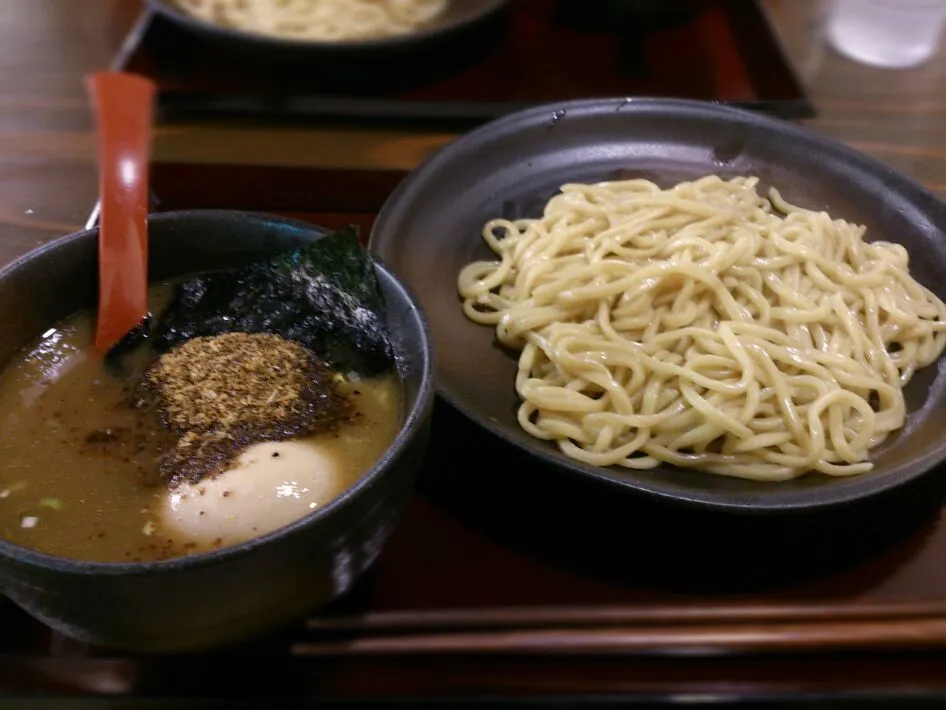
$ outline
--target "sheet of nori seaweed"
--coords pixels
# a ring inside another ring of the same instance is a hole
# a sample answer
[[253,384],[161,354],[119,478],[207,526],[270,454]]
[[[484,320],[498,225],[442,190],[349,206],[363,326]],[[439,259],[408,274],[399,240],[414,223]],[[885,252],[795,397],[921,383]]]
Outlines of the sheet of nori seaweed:
[[379,373],[393,366],[393,354],[385,323],[385,305],[372,261],[360,243],[354,230],[347,228],[270,260],[239,269],[209,273],[178,284],[170,303],[155,321],[150,340],[155,350],[162,352],[195,337],[216,335],[229,332],[272,333],[300,342],[338,371],[353,371],[365,376]]

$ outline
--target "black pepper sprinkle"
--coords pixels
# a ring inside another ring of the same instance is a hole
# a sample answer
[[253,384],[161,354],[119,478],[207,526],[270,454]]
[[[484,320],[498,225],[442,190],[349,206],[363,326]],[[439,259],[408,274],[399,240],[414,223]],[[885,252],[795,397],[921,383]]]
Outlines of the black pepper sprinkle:
[[274,458],[278,458],[280,457],[280,453],[277,451],[272,453],[272,457]]
[[227,490],[222,492],[222,497],[228,497],[231,495],[231,491]]

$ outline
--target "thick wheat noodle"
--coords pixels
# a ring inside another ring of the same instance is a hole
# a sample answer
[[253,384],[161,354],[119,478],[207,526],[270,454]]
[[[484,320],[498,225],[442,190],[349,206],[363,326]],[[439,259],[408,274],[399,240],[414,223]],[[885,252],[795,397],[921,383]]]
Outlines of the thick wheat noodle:
[[295,39],[338,41],[408,34],[433,21],[445,11],[449,0],[173,0],[177,5],[198,19],[252,33]]
[[725,475],[771,481],[790,479],[813,470],[838,477],[870,471],[869,451],[906,423],[903,387],[917,370],[935,362],[946,345],[946,304],[910,276],[907,249],[894,243],[864,241],[865,227],[787,204],[773,188],[766,199],[757,193],[757,178],[709,176],[665,190],[646,180],[564,185],[537,219],[495,219],[484,225],[483,238],[501,260],[468,264],[459,275],[458,286],[467,318],[494,327],[500,342],[520,351],[515,386],[521,400],[518,422],[531,436],[554,441],[570,457],[594,465],[649,469],[663,462]]

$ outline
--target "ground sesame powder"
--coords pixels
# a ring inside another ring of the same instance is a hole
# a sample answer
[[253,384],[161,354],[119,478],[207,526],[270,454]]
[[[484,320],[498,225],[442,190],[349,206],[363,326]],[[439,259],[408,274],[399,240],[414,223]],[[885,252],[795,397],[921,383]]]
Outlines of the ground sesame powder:
[[249,445],[257,442],[284,440],[335,428],[350,415],[350,403],[337,389],[333,373],[310,351],[300,344],[273,334],[230,333],[214,336],[193,338],[163,355],[146,373],[145,385],[155,397],[165,424],[178,435],[177,445],[161,462],[162,475],[172,481],[187,480],[195,482],[226,467]]

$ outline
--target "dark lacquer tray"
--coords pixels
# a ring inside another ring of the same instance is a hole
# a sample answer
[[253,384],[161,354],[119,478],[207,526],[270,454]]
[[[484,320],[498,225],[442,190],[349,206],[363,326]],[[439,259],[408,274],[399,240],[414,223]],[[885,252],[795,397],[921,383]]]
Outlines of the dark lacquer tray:
[[597,96],[661,96],[730,102],[789,118],[809,118],[815,113],[756,0],[633,0],[629,2],[573,0],[512,0],[507,10],[488,23],[450,41],[449,45],[383,57],[336,57],[276,59],[188,34],[162,17],[146,15],[122,54],[121,68],[152,76],[162,91],[158,102],[164,119],[260,117],[269,119],[411,121],[471,125],[529,105]]
[[[441,702],[446,698],[629,698],[715,700],[803,695],[810,700],[841,691],[875,699],[891,694],[946,694],[946,523],[942,515],[946,478],[941,471],[868,506],[797,518],[733,518],[612,499],[533,465],[438,402],[429,452],[417,495],[375,568],[335,607],[251,644],[196,656],[130,657],[89,647],[55,635],[0,599],[0,698],[38,694],[48,698],[174,699],[265,701],[274,695],[316,702],[372,698]],[[240,208],[287,214],[328,227],[357,224],[366,238],[376,211],[401,173],[157,163],[152,177],[157,209]]]

